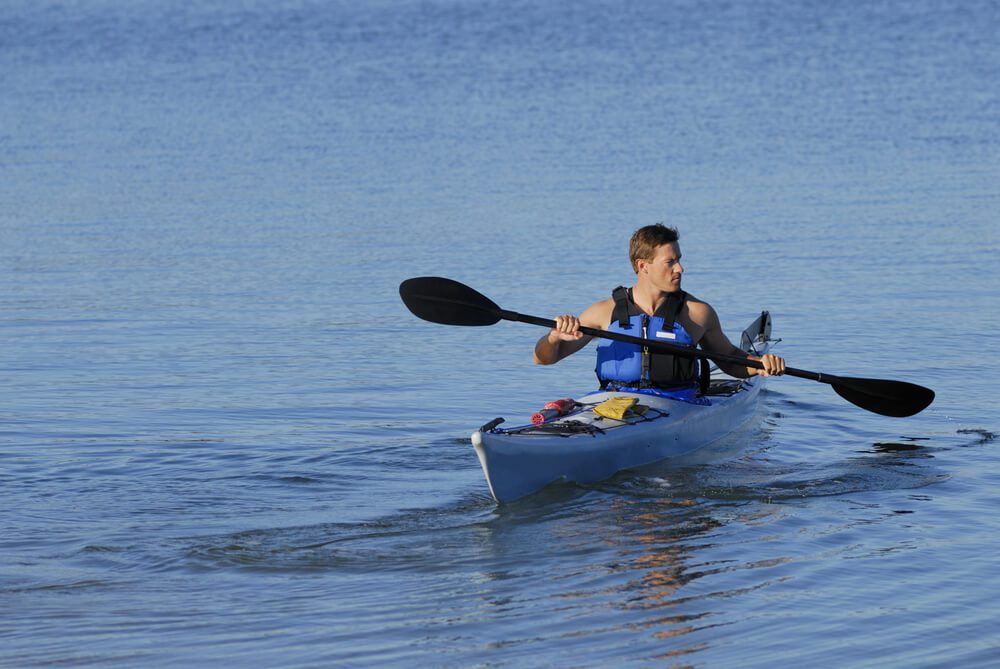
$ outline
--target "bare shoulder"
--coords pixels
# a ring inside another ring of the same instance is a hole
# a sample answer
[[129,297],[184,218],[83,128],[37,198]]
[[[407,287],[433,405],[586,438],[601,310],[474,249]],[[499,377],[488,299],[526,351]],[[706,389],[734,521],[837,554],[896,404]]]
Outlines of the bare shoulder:
[[712,306],[708,303],[692,295],[688,294],[685,304],[690,320],[705,328],[709,329],[711,325],[718,322],[718,317]]
[[611,297],[606,299],[596,302],[589,307],[581,314],[580,318],[581,324],[590,327],[605,330],[609,324],[614,307],[614,301]]

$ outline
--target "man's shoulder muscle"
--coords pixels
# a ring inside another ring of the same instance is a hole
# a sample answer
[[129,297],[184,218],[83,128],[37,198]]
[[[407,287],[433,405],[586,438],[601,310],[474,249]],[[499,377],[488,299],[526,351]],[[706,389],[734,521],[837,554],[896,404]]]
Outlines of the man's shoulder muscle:
[[715,311],[710,304],[688,293],[685,303],[689,316],[693,322],[703,325],[707,324],[715,315]]
[[712,331],[720,329],[718,316],[710,304],[689,294],[685,303],[686,318],[688,322],[685,326],[695,341],[701,343],[707,334],[711,336]]
[[609,324],[614,307],[614,301],[611,297],[603,300],[596,302],[586,309],[581,315],[580,319],[582,324],[594,328],[606,329]]

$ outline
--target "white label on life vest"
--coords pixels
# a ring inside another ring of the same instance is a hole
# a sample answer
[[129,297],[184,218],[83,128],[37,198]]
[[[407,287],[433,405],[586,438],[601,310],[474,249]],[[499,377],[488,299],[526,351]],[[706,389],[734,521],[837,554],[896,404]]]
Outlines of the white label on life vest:
[[656,333],[656,337],[659,338],[674,340],[676,339],[676,335],[672,332],[659,331]]

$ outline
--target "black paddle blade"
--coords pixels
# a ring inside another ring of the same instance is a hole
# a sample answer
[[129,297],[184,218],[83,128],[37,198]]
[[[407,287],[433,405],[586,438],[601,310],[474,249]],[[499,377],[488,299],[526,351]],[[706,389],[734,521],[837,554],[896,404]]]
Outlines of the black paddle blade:
[[869,411],[882,415],[894,417],[907,417],[917,414],[931,404],[936,394],[930,389],[911,383],[889,380],[837,377],[831,384],[836,393],[848,401]]
[[446,325],[477,326],[486,326],[494,324],[501,320],[500,307],[479,292],[459,282],[447,278],[437,277],[419,277],[407,279],[401,283],[399,289],[403,302],[412,313],[423,320]]

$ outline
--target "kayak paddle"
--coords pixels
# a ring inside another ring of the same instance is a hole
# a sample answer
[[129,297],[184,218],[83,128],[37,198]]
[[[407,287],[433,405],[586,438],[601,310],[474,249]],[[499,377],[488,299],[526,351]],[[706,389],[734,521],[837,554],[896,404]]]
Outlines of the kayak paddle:
[[[488,326],[504,320],[528,323],[554,329],[556,324],[554,320],[527,315],[503,309],[481,293],[459,282],[441,277],[418,277],[404,280],[398,288],[403,302],[412,313],[421,319],[440,324],[466,326]],[[837,394],[857,406],[877,414],[895,417],[907,417],[918,413],[930,405],[935,396],[933,390],[914,384],[900,381],[836,376],[787,367],[784,374],[830,384]],[[580,331],[586,335],[631,343],[683,357],[709,359],[763,369],[763,363],[735,356],[685,348],[657,341],[581,326]]]

